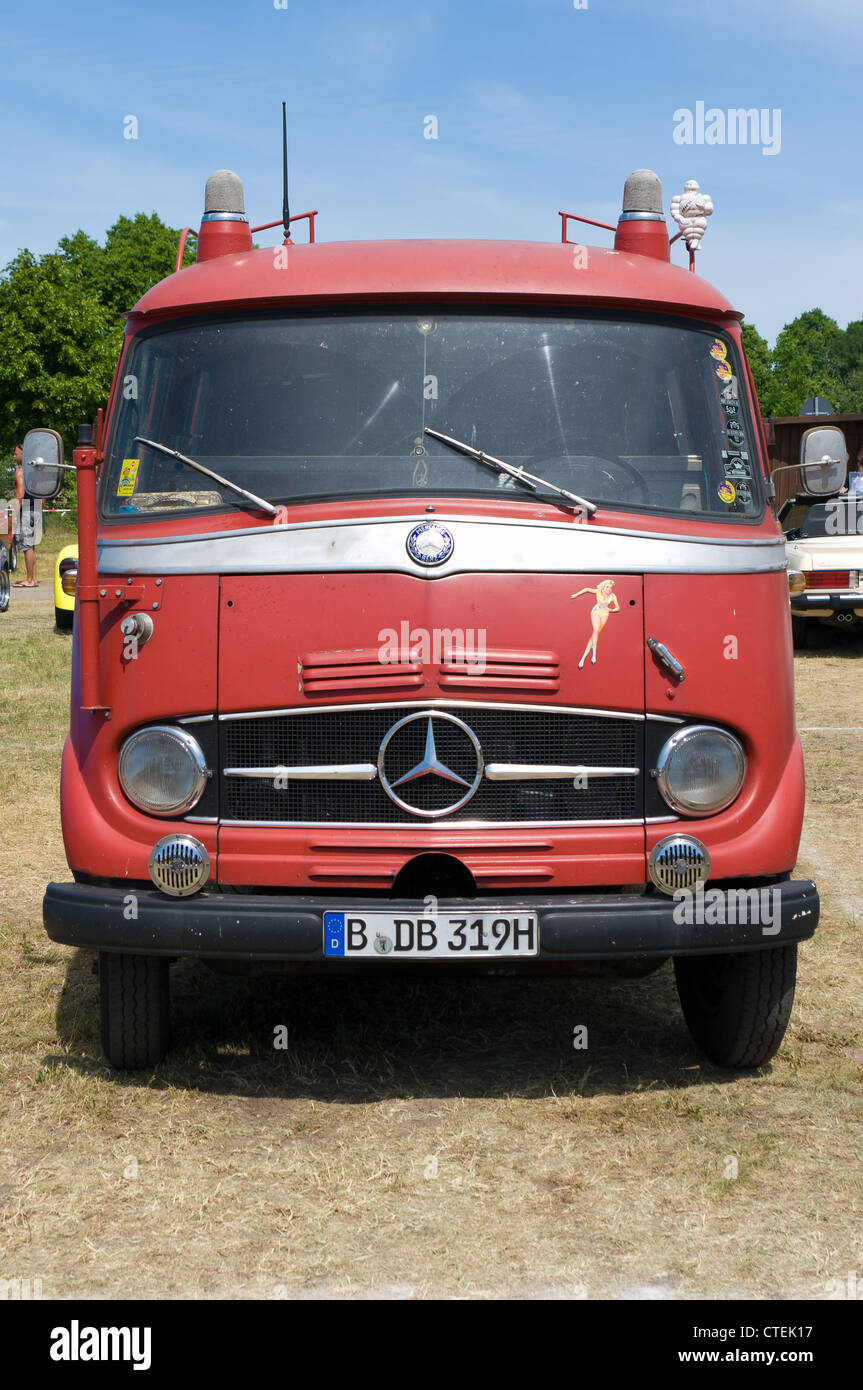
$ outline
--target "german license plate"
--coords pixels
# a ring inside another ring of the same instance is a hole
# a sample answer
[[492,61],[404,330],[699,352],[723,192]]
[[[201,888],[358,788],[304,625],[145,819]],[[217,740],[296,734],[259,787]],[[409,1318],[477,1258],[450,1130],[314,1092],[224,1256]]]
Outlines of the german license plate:
[[536,914],[521,912],[514,915],[469,912],[424,917],[371,912],[333,912],[324,914],[324,953],[326,957],[385,959],[463,959],[530,957],[538,954],[538,927]]

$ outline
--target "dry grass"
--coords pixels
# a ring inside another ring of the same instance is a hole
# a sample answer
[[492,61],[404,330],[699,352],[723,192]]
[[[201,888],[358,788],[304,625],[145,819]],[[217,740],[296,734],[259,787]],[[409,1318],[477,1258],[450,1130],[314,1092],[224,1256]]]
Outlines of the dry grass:
[[[802,949],[798,998],[786,1043],[772,1067],[757,1075],[724,1074],[705,1063],[687,1038],[668,968],[642,982],[484,981],[230,980],[187,962],[174,971],[176,1050],[152,1075],[118,1077],[99,1060],[97,987],[89,955],[54,946],[41,932],[40,895],[46,880],[65,876],[55,786],[65,721],[69,639],[53,634],[49,610],[15,605],[0,625],[1,798],[8,809],[0,858],[0,1010],[5,1038],[0,1070],[0,1278],[41,1278],[46,1297],[527,1296],[825,1297],[827,1282],[859,1269],[860,965],[856,933],[863,896],[859,803],[861,643],[823,633],[820,649],[797,658],[801,725],[859,725],[859,733],[804,733],[811,785],[802,868],[819,879],[825,913],[818,935]],[[589,1026],[589,1051],[572,1050],[574,1025]],[[288,1052],[272,1050],[273,1029],[289,1026]]]

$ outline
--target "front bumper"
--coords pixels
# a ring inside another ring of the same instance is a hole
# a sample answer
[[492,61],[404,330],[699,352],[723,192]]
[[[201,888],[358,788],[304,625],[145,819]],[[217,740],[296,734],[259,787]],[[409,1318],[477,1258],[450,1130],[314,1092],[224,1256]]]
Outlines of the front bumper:
[[[211,892],[183,900],[171,899],[153,889],[114,888],[91,884],[49,883],[43,903],[43,923],[51,940],[75,947],[142,954],[267,961],[323,962],[324,911],[383,911],[424,916],[424,903],[380,898],[240,895]],[[699,917],[716,917],[716,912],[698,910],[697,899],[692,900],[693,911],[686,915],[672,899],[661,895],[480,895],[468,904],[475,911],[535,912],[539,920],[540,951],[530,962],[661,957],[771,948],[811,938],[819,919],[819,897],[814,882],[785,880],[768,888],[769,926],[758,921],[734,921],[729,911],[723,924],[699,922]],[[439,901],[440,915],[454,914],[463,903]],[[337,969],[345,961],[326,960]],[[507,957],[507,968],[519,963]]]
[[818,616],[827,615],[832,612],[851,613],[863,618],[863,592],[836,592],[811,590],[801,594],[791,595],[791,611],[794,616]]

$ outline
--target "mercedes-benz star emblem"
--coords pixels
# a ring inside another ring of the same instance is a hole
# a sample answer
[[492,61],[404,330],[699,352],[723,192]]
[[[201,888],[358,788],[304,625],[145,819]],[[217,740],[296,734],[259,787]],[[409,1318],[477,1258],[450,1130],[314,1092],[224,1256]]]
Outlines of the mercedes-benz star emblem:
[[442,564],[451,557],[454,547],[454,539],[448,529],[438,522],[428,521],[415,526],[408,536],[406,544],[409,555],[418,565],[429,566]]
[[381,783],[388,796],[400,808],[420,817],[436,818],[451,814],[462,807],[473,797],[482,779],[484,764],[480,743],[473,731],[462,721],[449,713],[419,711],[400,720],[389,730],[379,749],[378,770]]

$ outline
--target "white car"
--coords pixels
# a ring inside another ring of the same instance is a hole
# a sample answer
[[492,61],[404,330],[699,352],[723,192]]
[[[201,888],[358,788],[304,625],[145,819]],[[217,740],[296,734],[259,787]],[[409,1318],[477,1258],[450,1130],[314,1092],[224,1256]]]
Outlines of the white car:
[[795,647],[805,647],[812,619],[826,621],[831,625],[863,628],[863,495],[854,494],[815,502],[808,507],[799,525],[786,532],[786,554],[790,580],[792,625]]

